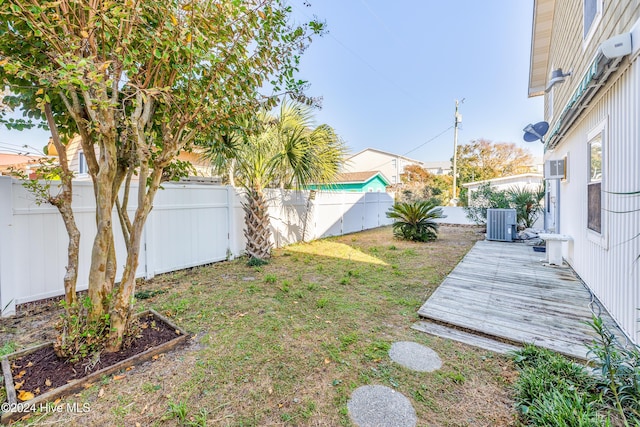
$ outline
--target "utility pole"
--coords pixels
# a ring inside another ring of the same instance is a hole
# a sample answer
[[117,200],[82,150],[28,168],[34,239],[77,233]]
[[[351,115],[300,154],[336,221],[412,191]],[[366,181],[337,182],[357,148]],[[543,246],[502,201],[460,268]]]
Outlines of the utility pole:
[[453,183],[451,204],[454,206],[457,206],[457,150],[458,128],[458,124],[462,122],[462,115],[458,113],[459,104],[464,103],[464,97],[461,101],[455,100],[454,128],[454,140],[453,163]]

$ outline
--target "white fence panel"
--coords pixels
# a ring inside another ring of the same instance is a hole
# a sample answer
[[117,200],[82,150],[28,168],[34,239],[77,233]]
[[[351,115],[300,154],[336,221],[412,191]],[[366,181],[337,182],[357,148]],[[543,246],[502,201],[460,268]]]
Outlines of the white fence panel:
[[164,190],[159,191],[146,226],[147,235],[146,248],[148,252],[147,259],[148,276],[224,260],[229,257],[230,245],[230,215],[228,189],[224,187],[198,184],[164,184]]
[[[243,198],[234,188],[201,184],[183,184],[167,183],[158,194],[146,224],[141,245],[137,277],[152,277],[157,274],[228,259],[241,254],[245,248]],[[22,186],[22,182],[8,177],[0,177],[0,313],[5,315],[14,313],[17,304],[64,294],[63,281],[67,259],[68,237],[62,220],[56,208],[49,205],[36,205],[34,196]],[[393,204],[393,197],[386,193],[354,193],[320,192],[310,201],[308,192],[272,190],[268,192],[274,244],[279,247],[291,243],[358,231],[391,223],[384,214]],[[74,212],[81,236],[77,290],[87,290],[91,252],[95,230],[95,202],[91,182],[74,182]],[[125,247],[118,219],[114,212],[114,231],[118,269],[117,280],[121,277],[126,255]],[[134,214],[136,198],[134,183],[130,199],[130,215]]]
[[342,230],[343,214],[344,207],[343,198],[343,193],[333,192],[318,192],[314,204],[313,217],[315,232],[313,238],[319,238],[339,235],[343,234]]
[[343,197],[343,202],[344,206],[343,211],[343,219],[342,234],[347,234],[364,230],[365,202],[366,193],[344,193]]

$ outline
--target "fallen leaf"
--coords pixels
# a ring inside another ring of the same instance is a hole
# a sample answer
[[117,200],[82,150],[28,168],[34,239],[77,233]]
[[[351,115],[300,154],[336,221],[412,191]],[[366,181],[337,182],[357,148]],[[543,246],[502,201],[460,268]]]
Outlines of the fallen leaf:
[[93,383],[88,383],[83,385],[84,389],[87,389],[93,386]]
[[27,368],[32,366],[34,365],[32,361],[31,362],[30,360],[26,366]]
[[330,359],[326,358],[324,361],[325,364],[329,364],[331,362]]
[[181,333],[181,331],[177,329],[176,328],[175,333],[178,335],[182,334]]
[[27,401],[32,399],[36,396],[32,393],[24,390],[21,390],[17,397],[22,401]]
[[48,387],[51,387],[52,383],[50,379],[46,379],[45,381],[45,385]]
[[130,371],[134,369],[134,366],[129,366],[131,367],[128,367],[124,370],[129,371]]
[[40,394],[40,389],[39,387],[35,389],[34,392],[36,394]]
[[98,396],[99,398],[103,396],[104,394],[104,388],[100,388],[99,393],[98,391]]
[[118,380],[124,379],[127,376],[125,375],[114,375],[112,379],[117,381]]
[[17,390],[18,390],[23,386],[24,382],[24,381],[20,382],[15,382],[14,385],[14,389]]
[[27,371],[23,370],[18,373],[18,374],[13,377],[15,379],[19,379],[23,377],[26,373],[26,372]]
[[160,357],[157,355],[156,355],[152,356],[153,361],[154,360],[156,360]]
[[268,394],[272,394],[273,393],[273,389],[271,388],[268,389]]
[[55,404],[53,405],[58,405],[61,401],[61,399],[59,398],[57,399],[53,402]]

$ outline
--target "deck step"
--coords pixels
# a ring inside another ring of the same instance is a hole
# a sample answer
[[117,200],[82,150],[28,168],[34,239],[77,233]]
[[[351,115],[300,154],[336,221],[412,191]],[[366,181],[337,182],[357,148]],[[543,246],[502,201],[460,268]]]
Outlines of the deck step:
[[430,322],[423,321],[419,321],[411,325],[413,329],[443,338],[449,339],[498,353],[505,354],[512,351],[516,351],[521,349],[521,347],[505,343],[483,336],[474,334],[457,329]]

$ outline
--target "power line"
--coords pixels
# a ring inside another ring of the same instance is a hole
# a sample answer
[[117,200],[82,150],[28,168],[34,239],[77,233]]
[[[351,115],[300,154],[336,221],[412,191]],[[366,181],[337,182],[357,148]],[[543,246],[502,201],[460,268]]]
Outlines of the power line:
[[[329,31],[326,32],[332,39],[353,56],[364,64],[380,77],[381,77],[396,88],[396,89],[413,100],[419,104],[420,104],[424,101],[418,99],[411,93],[405,90],[399,83],[380,71],[357,53],[356,51],[352,49],[340,40]],[[307,19],[311,20],[312,18],[305,13],[301,12]],[[376,16],[370,9],[368,10],[375,16]]]
[[[438,138],[443,135],[454,127],[453,125],[452,125],[447,128],[425,142],[417,146],[403,154],[399,157],[404,157],[411,153],[419,149],[432,142]],[[383,163],[371,169],[375,170],[379,170],[379,168],[387,164],[393,160],[386,161]]]

